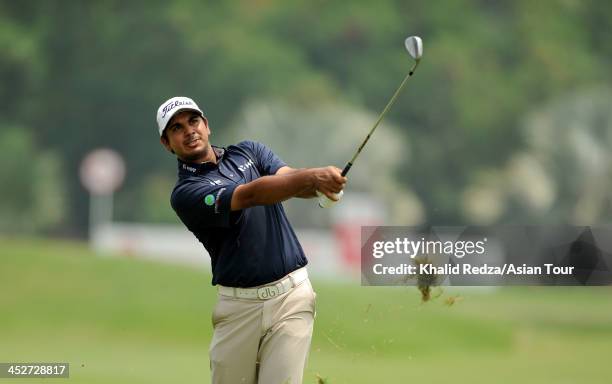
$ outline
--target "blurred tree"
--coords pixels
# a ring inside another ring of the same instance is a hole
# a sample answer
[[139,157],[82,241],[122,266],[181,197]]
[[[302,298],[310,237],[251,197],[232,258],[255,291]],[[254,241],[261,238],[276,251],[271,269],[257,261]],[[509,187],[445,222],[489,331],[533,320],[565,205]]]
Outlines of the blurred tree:
[[31,134],[19,127],[4,127],[0,131],[0,177],[2,184],[2,199],[0,199],[0,232],[11,233],[18,233],[40,231],[51,233],[62,232],[59,226],[65,218],[66,211],[65,198],[63,187],[65,181],[61,172],[61,163],[57,156],[49,151],[40,152],[36,149]]
[[612,213],[612,200],[609,193],[612,186],[612,158],[609,149],[612,144],[612,112],[610,108],[612,97],[612,89],[600,87],[568,95],[554,100],[531,114],[525,124],[525,131],[529,140],[529,148],[551,177],[558,192],[553,209],[548,212],[546,216],[549,220],[584,225],[603,222],[607,222]]
[[[28,132],[34,151],[50,151],[60,157],[57,162],[64,165],[66,201],[70,201],[65,225],[83,236],[86,232],[87,197],[76,176],[81,158],[94,147],[112,147],[126,157],[128,177],[122,190],[117,194],[117,218],[123,220],[165,219],[166,213],[156,212],[153,201],[161,201],[161,195],[146,197],[145,185],[161,190],[161,184],[153,182],[160,174],[174,174],[174,163],[159,144],[153,115],[161,101],[178,94],[193,96],[202,105],[212,124],[214,139],[222,142],[241,131],[235,117],[259,100],[282,99],[314,110],[324,105],[349,105],[366,113],[378,113],[411,64],[401,44],[407,34],[420,34],[425,41],[425,54],[419,71],[386,120],[399,133],[397,141],[411,150],[412,164],[407,161],[390,175],[406,190],[415,191],[428,222],[451,224],[466,221],[462,204],[464,193],[480,183],[491,185],[490,171],[505,173],[509,164],[532,164],[528,161],[512,161],[528,146],[520,128],[524,115],[562,94],[576,93],[598,84],[610,84],[609,69],[612,56],[609,45],[612,5],[595,1],[502,2],[455,0],[415,3],[395,0],[336,2],[322,0],[285,2],[280,0],[223,2],[190,0],[167,2],[122,1],[74,2],[56,0],[17,2],[0,0],[0,118],[10,126],[18,126]],[[17,194],[13,198],[26,200],[25,195]]]
[[137,194],[143,202],[137,206],[144,212],[139,212],[134,216],[139,220],[144,220],[148,222],[156,222],[160,223],[167,222],[180,222],[170,205],[169,191],[173,189],[176,179],[174,174],[164,173],[153,174],[145,178],[141,187],[137,190]]

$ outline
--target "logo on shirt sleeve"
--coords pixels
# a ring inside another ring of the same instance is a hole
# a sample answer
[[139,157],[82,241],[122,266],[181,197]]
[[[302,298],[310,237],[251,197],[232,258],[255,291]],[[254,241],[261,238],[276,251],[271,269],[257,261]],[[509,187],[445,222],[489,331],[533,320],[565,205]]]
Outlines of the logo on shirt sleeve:
[[215,196],[211,194],[209,194],[205,196],[204,201],[207,206],[212,206],[215,202]]

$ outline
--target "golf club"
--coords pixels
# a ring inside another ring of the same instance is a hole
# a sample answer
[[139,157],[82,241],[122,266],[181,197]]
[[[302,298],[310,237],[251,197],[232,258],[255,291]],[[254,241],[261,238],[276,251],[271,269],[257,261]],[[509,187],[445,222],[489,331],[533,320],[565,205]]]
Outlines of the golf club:
[[[421,38],[417,36],[411,36],[405,39],[405,46],[410,56],[416,61],[397,89],[381,113],[371,129],[349,162],[345,166],[342,172],[342,176],[346,176],[364,147],[390,108],[395,102],[398,96],[410,77],[413,75],[421,59],[423,51],[423,47]],[[322,208],[328,208],[336,202],[330,199],[325,195],[318,192],[319,198],[319,206]],[[343,193],[342,191],[336,195],[338,199],[342,197]]]

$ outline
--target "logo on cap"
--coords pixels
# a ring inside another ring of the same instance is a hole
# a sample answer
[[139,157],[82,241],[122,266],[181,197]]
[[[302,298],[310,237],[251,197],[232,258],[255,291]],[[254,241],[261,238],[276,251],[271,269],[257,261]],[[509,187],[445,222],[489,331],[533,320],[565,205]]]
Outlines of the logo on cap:
[[165,118],[166,114],[178,106],[188,105],[192,105],[194,104],[192,101],[188,100],[177,100],[172,102],[171,102],[164,106],[163,111],[162,118]]
[[162,103],[158,109],[156,116],[159,133],[161,137],[169,121],[175,113],[183,109],[188,109],[196,111],[203,117],[203,112],[193,100],[187,97],[178,96],[167,100]]

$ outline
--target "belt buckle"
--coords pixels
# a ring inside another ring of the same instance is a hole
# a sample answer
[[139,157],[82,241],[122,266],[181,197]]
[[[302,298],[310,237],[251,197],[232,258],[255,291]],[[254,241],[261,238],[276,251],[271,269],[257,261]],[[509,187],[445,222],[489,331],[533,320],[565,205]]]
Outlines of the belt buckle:
[[258,298],[264,300],[272,298],[279,296],[280,293],[278,287],[274,286],[266,286],[257,289],[257,294]]

